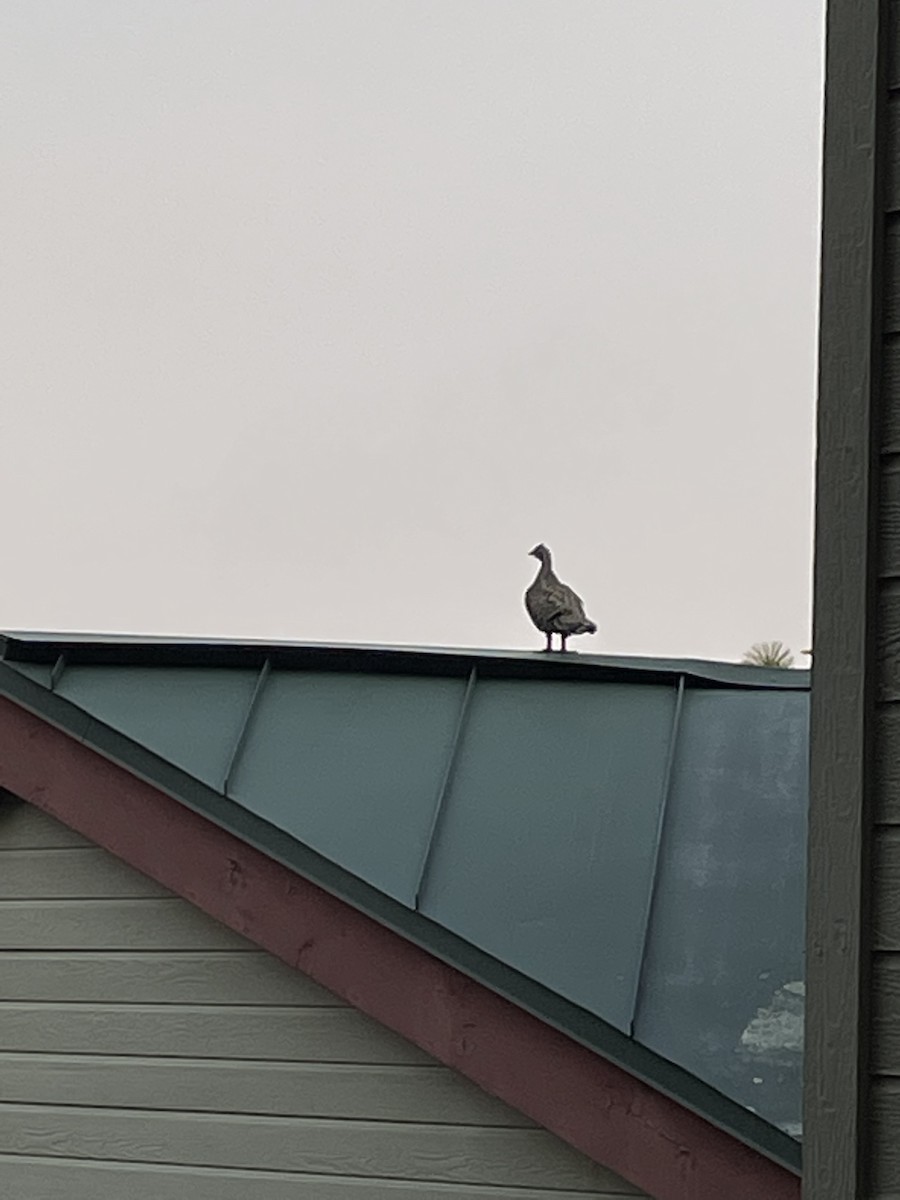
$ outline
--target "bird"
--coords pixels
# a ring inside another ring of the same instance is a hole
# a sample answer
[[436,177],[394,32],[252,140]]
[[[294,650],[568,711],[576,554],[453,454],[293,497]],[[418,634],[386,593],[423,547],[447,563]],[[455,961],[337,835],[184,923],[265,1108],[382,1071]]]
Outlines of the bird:
[[534,625],[547,636],[546,652],[553,651],[552,635],[559,634],[561,643],[561,651],[566,651],[566,641],[569,636],[586,633],[594,634],[597,630],[596,624],[587,617],[582,600],[571,588],[559,580],[552,569],[551,551],[541,542],[528,553],[541,561],[538,574],[525,594],[524,600],[526,609]]

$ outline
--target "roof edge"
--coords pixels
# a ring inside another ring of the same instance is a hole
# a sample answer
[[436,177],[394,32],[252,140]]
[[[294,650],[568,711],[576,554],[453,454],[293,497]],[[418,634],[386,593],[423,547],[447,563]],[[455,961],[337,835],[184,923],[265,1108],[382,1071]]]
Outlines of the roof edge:
[[62,656],[67,664],[217,667],[259,667],[267,658],[272,666],[296,669],[439,675],[467,674],[474,666],[481,677],[620,682],[669,683],[682,676],[688,686],[809,690],[810,670],[765,668],[709,660],[620,656],[497,649],[429,647],[252,640],[202,639],[73,633],[0,632],[0,655],[5,661],[53,664]]

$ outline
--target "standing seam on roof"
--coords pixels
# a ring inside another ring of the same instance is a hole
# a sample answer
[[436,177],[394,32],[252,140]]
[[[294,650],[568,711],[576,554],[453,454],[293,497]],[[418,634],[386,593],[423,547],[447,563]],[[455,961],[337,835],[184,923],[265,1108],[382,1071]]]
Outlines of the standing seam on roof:
[[53,693],[60,679],[67,664],[66,655],[60,652],[51,670],[49,681],[49,690]]
[[414,899],[414,909],[419,910],[427,879],[437,832],[455,769],[459,748],[466,723],[477,678],[477,669],[473,666],[469,675],[460,708],[448,758],[435,801],[431,822],[428,830],[425,847],[418,871]]
[[644,980],[647,950],[657,891],[661,847],[669,798],[682,711],[685,687],[685,677],[683,673],[679,678],[663,780],[662,791],[653,854],[652,872],[642,930],[640,959],[632,996],[629,1024],[629,1036],[633,1037]]
[[271,663],[270,658],[266,656],[261,667],[252,693],[246,709],[225,771],[222,788],[223,793],[227,798],[234,774],[247,741],[250,725],[262,691],[271,669]]

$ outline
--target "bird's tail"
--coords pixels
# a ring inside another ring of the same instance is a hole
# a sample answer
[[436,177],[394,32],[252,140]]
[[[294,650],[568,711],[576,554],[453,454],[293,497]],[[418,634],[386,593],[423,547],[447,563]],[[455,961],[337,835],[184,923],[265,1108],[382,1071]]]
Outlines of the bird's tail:
[[595,634],[597,631],[597,625],[590,621],[586,621],[583,627],[583,631],[590,634]]

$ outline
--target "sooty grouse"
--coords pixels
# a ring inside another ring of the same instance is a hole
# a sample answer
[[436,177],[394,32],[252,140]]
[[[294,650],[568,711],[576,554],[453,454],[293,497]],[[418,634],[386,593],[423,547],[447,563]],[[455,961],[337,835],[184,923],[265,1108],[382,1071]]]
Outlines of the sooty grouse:
[[547,636],[546,650],[551,652],[553,634],[559,634],[561,642],[561,650],[566,651],[566,637],[585,633],[596,634],[597,626],[586,616],[582,600],[570,587],[560,581],[552,570],[551,554],[548,548],[542,544],[538,544],[528,553],[539,559],[541,565],[536,578],[525,594],[525,605],[533,624]]

